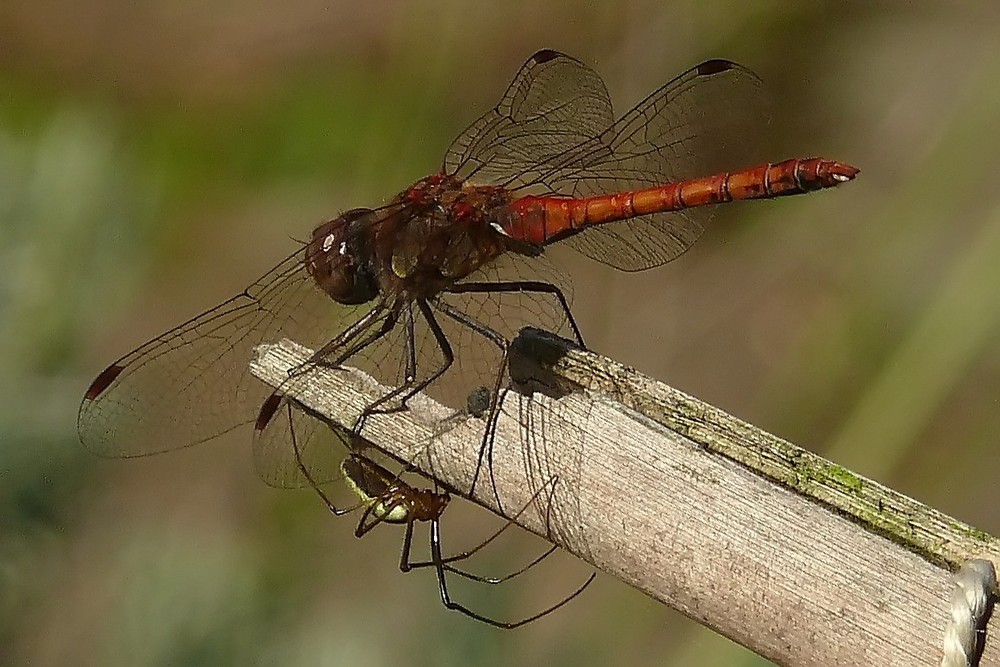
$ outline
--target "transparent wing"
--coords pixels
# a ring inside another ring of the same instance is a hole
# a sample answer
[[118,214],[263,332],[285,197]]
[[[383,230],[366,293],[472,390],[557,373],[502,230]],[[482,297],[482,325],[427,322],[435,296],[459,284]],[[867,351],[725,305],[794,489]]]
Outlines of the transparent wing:
[[522,66],[497,106],[474,122],[453,142],[444,159],[444,171],[478,185],[503,185],[511,189],[532,185],[565,159],[567,153],[590,141],[613,122],[612,106],[605,84],[593,70],[575,59],[550,49],[535,54]]
[[[250,374],[249,363],[258,344],[289,338],[318,349],[363,314],[367,308],[341,306],[318,289],[306,271],[301,251],[290,256],[239,295],[152,340],[113,363],[91,384],[78,413],[78,428],[82,443],[96,454],[112,457],[134,457],[168,451],[204,442],[248,424],[252,424],[262,403],[273,390]],[[271,467],[284,468],[284,459],[269,453],[256,464],[264,480],[269,481]]]
[[[568,307],[571,297],[564,277],[542,258],[527,258],[509,253],[469,276],[456,289],[478,286],[483,290],[442,293],[429,300],[425,311],[416,303],[407,304],[395,325],[342,363],[368,373],[388,386],[400,387],[407,381],[408,351],[412,349],[413,385],[434,378],[422,392],[453,410],[454,414],[486,411],[500,388],[507,386],[507,375],[503,365],[503,349],[497,341],[509,342],[522,327],[530,325],[573,337],[567,313],[552,286],[558,285]],[[290,412],[296,447],[289,445],[289,418],[270,420],[254,437],[256,459],[267,464],[259,472],[270,485],[282,487],[309,486],[299,464],[303,461],[315,483],[323,483],[337,475],[337,466],[344,451],[343,438],[336,429],[298,408]],[[382,409],[397,409],[406,392],[383,405]],[[322,359],[333,364],[336,360],[330,353]],[[532,291],[532,286],[545,284],[544,290]],[[525,275],[533,276],[529,283],[524,280]],[[447,351],[454,357],[449,364]]]
[[258,474],[269,485],[279,488],[299,488],[318,487],[342,479],[340,464],[357,438],[352,432],[340,426],[329,424],[294,400],[285,397],[265,429],[254,433],[254,459]]
[[[748,167],[764,161],[750,149],[768,115],[760,90],[760,80],[751,71],[728,61],[708,61],[684,73],[645,99],[601,136],[567,159],[569,163],[553,170],[543,178],[553,191],[582,196],[638,189]],[[568,244],[588,256],[623,270],[642,270],[668,262],[686,251],[699,237],[716,208],[701,207],[680,212],[649,215],[590,229],[567,240]]]
[[[534,194],[545,193],[579,197],[634,190],[747,167],[764,161],[753,148],[769,114],[759,78],[746,68],[726,60],[710,60],[688,70],[650,95],[617,121],[613,121],[605,87],[596,74],[584,64],[560,53],[542,52],[527,60],[498,106],[475,123],[455,142],[445,159],[446,171],[469,176],[475,183],[494,184]],[[649,215],[589,229],[565,242],[593,259],[632,272],[658,266],[679,256],[699,238],[715,207],[703,207],[682,212]]]
[[[569,321],[568,307],[572,304],[572,292],[565,276],[543,257],[528,257],[507,253],[491,264],[477,271],[459,284],[458,289],[472,285],[488,286],[489,291],[449,292],[440,295],[433,304],[435,314],[453,347],[460,351],[446,385],[431,388],[428,393],[451,406],[460,409],[468,407],[470,398],[485,386],[493,397],[498,386],[506,386],[508,381],[506,370],[502,366],[502,349],[490,338],[491,332],[509,343],[523,327],[534,326],[573,339],[575,335]],[[565,300],[565,309],[555,291],[542,291],[534,288],[545,284],[549,290],[558,290]],[[461,312],[464,322],[449,313]]]

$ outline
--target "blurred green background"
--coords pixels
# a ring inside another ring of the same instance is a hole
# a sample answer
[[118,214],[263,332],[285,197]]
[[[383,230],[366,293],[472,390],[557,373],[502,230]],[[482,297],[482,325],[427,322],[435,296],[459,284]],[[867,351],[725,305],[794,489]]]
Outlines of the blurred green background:
[[[269,489],[255,478],[246,439],[138,461],[102,461],[81,450],[74,426],[77,403],[94,374],[127,350],[243,288],[282,257],[322,219],[352,207],[375,205],[436,168],[451,139],[498,98],[522,61],[538,48],[563,49],[597,68],[621,111],[683,69],[708,57],[728,57],[752,67],[766,80],[776,116],[761,132],[762,160],[814,154],[851,162],[863,170],[856,184],[807,197],[728,207],[694,250],[663,269],[627,276],[564,251],[552,253],[577,284],[575,312],[591,347],[994,534],[1000,532],[994,471],[1000,463],[1000,191],[1000,5],[990,3],[576,2],[245,2],[239,3],[7,0],[0,5],[0,593],[0,665],[354,665],[764,664],[759,658],[606,576],[560,612],[516,632],[495,631],[441,607],[431,572],[398,573],[399,531],[385,527],[357,542],[352,519],[334,520],[309,493]],[[514,582],[500,598],[466,588],[465,602],[501,618],[550,599]],[[475,513],[446,524],[449,543],[472,544],[480,533]],[[515,565],[495,553],[492,564],[501,569]]]

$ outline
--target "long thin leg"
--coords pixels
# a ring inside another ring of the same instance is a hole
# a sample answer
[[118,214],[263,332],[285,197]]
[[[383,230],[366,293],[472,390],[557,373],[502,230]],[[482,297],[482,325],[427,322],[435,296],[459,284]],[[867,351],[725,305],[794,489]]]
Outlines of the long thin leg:
[[[403,409],[407,400],[427,387],[448,370],[454,362],[454,354],[445,334],[437,321],[426,300],[418,298],[415,303],[429,326],[444,360],[442,364],[424,379],[416,380],[415,342],[412,332],[408,332],[408,354],[413,354],[414,366],[412,376],[408,371],[408,376],[404,383],[389,392],[367,407],[363,413],[362,420],[369,415],[383,412],[390,413]],[[382,410],[379,406],[403,394],[400,408]]]
[[[407,342],[407,376],[405,382],[365,410],[365,415],[379,412],[379,406],[404,393],[403,404],[411,397],[428,386],[447,371],[454,361],[453,351],[444,333],[425,299],[417,299],[415,303],[429,325],[444,359],[443,363],[425,379],[416,383],[415,337],[412,328],[412,321],[408,321]],[[465,283],[451,286],[446,291],[450,293],[534,292],[550,294],[556,297],[581,347],[585,347],[582,336],[563,293],[557,286],[539,281],[512,281],[495,283]],[[455,317],[461,322],[485,336],[506,351],[507,341],[497,332],[469,318]],[[453,317],[459,312],[438,299],[435,304],[440,310],[449,309]],[[391,329],[396,320],[390,317],[384,329]],[[352,349],[338,360],[337,365],[356,351]],[[385,332],[380,332],[372,338],[379,338]]]
[[474,574],[449,565],[444,566],[446,570],[464,578],[480,583],[495,585],[500,584],[515,578],[528,571],[543,561],[558,549],[557,545],[552,545],[527,564],[516,570],[499,577],[490,577]]
[[380,338],[393,328],[398,317],[398,313],[390,312],[382,326],[375,333],[368,336],[345,351],[336,359],[331,361],[325,357],[367,330],[386,309],[379,304],[338,336],[313,353],[310,358],[287,371],[288,379],[276,388],[263,403],[256,424],[257,430],[263,430],[274,414],[267,411],[270,405],[276,409],[285,398],[286,383],[316,366],[331,368],[339,367],[344,360]]
[[[415,330],[412,303],[408,303],[403,307],[405,328],[404,339],[406,348],[405,352],[406,358],[403,383],[399,386],[405,387],[411,385],[414,381],[416,373]],[[367,406],[362,411],[353,427],[354,431],[360,433],[370,415],[381,411],[377,407],[392,399],[400,391],[397,387]],[[387,410],[384,412],[393,412],[393,410]]]
[[[506,282],[480,282],[460,283],[445,290],[450,293],[487,293],[518,292],[541,293],[553,295],[558,301],[580,347],[586,349],[582,335],[563,292],[555,285],[540,281],[510,281]],[[503,355],[496,382],[494,395],[498,398],[491,407],[490,417],[487,421],[489,427],[484,431],[483,439],[470,493],[474,491],[485,456],[494,489],[494,496],[499,500],[494,481],[492,481],[492,428],[499,416],[498,412],[502,403],[499,399],[499,388],[503,383],[503,379],[507,372],[509,344],[501,335],[478,322],[474,325],[466,324],[474,330],[482,334],[502,348]],[[439,299],[436,303],[439,307],[444,303]],[[498,336],[504,343],[496,341]]]
[[412,543],[412,537],[414,521],[411,519],[406,525],[401,553],[400,564],[399,566],[401,571],[405,573],[409,572],[410,568],[409,562]]
[[[299,366],[297,370],[307,367],[313,364],[326,362],[329,355],[349,343],[369,329],[377,320],[385,314],[387,309],[385,305],[379,303],[361,318],[313,353],[311,358]],[[393,320],[394,313],[390,311],[385,321],[389,322]]]
[[[474,492],[484,460],[490,472],[494,495],[499,504],[499,499],[495,482],[492,478],[492,428],[498,418],[502,403],[500,399],[500,388],[507,373],[509,343],[502,335],[479,322],[471,321],[466,317],[461,317],[457,310],[449,306],[439,299],[435,305],[440,309],[495,343],[503,352],[495,383],[494,395],[498,398],[490,408],[490,414],[487,423],[488,427],[484,432],[470,493]],[[540,293],[553,295],[557,299],[579,345],[586,350],[582,335],[563,292],[557,286],[541,281],[510,281],[506,282],[479,282],[461,283],[448,288],[448,293],[486,293],[519,292]]]
[[[469,574],[456,568],[448,567],[448,569],[458,575],[477,581],[493,584],[498,584],[523,574],[541,562],[556,550],[557,546],[553,545],[528,564],[517,570],[501,577],[484,577]],[[550,481],[552,486],[546,507],[546,535],[550,534],[551,528],[551,519],[552,503],[559,477],[553,476]],[[528,504],[533,503],[543,486],[533,496]],[[524,508],[514,517],[515,520],[520,514]],[[512,518],[507,525],[514,522]]]
[[[507,372],[509,341],[499,332],[473,319],[462,311],[442,300],[437,300],[434,305],[442,313],[466,327],[486,338],[500,349],[501,357],[499,368],[495,378],[492,396],[500,398],[502,384]],[[493,486],[494,498],[502,509],[502,504],[495,483],[492,479],[492,451],[490,439],[490,435],[499,413],[501,400],[495,400],[488,406],[490,411],[486,421],[488,427],[484,432],[471,485],[468,494],[473,495],[482,468],[484,456],[487,460],[487,467],[490,471]]]
[[[555,285],[540,281],[510,281],[508,282],[481,282],[461,283],[448,288],[448,293],[481,293],[522,292],[552,294],[557,299],[580,347],[586,349],[582,335],[563,292]],[[492,428],[499,416],[499,410],[502,403],[499,399],[499,389],[507,372],[509,346],[499,333],[477,322],[468,326],[485,336],[502,348],[503,355],[496,382],[494,395],[498,398],[491,407],[490,417],[487,421],[488,427],[484,432],[483,439],[470,493],[474,491],[485,455],[494,489],[494,496],[499,501],[495,483],[492,479]],[[439,299],[436,304],[440,306],[444,303]],[[503,343],[496,341],[499,336]]]
[[573,315],[568,302],[563,293],[556,285],[540,281],[508,281],[506,282],[470,282],[453,285],[444,291],[451,293],[483,293],[516,292],[541,293],[555,296],[572,330],[577,343],[586,350],[582,335]]
[[286,406],[289,423],[289,429],[297,466],[312,488],[335,516],[342,516],[358,509],[361,505],[360,503],[347,508],[338,508],[329,497],[315,481],[301,457],[301,452],[296,438],[292,414],[292,403],[287,401]]
[[548,495],[548,505],[550,509],[558,478],[553,477],[538,489],[513,517],[508,518],[504,525],[484,540],[471,549],[437,560],[414,562],[407,561],[407,570],[412,569],[443,566],[448,570],[458,575],[481,583],[498,584],[513,578],[525,572],[556,550],[554,545],[527,565],[512,573],[499,577],[486,577],[470,573],[450,566],[449,564],[467,559],[480,551],[499,537],[509,528],[516,523],[517,519],[534,503],[545,489],[551,485]]
[[[398,311],[390,311],[381,327],[369,336],[360,340],[350,347],[342,351],[335,359],[328,361],[319,361],[333,367],[337,367],[343,364],[346,360],[359,353],[371,344],[379,340],[391,331],[395,327],[399,317]],[[326,345],[321,352],[326,351]]]
[[407,354],[406,357],[405,380],[408,384],[414,382],[417,373],[416,348],[416,331],[412,305],[406,309],[407,316],[405,321],[406,327],[406,338],[407,342],[406,349]]
[[438,518],[431,521],[431,541],[430,548],[433,561],[439,564],[436,568],[440,595],[442,603],[447,609],[458,611],[474,619],[502,629],[513,629],[524,625],[552,613],[582,593],[596,577],[596,572],[592,573],[582,585],[567,597],[556,604],[526,618],[512,622],[502,622],[480,614],[453,600],[448,592],[446,570],[441,563],[441,547],[439,523]]

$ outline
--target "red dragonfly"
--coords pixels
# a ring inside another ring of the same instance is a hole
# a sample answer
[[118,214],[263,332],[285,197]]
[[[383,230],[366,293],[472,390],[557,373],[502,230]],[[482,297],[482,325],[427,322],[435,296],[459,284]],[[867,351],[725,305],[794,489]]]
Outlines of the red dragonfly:
[[331,430],[309,414],[295,410],[299,454],[293,454],[288,425],[273,417],[288,399],[251,376],[247,367],[256,344],[288,338],[317,350],[308,364],[359,367],[395,389],[366,412],[402,409],[410,396],[422,390],[458,409],[478,387],[500,387],[507,343],[526,324],[583,340],[570,314],[568,284],[542,257],[546,245],[560,240],[594,259],[628,272],[648,269],[676,259],[698,239],[716,204],[745,199],[772,198],[836,186],[853,179],[859,170],[844,163],[816,157],[760,164],[744,150],[763,122],[759,78],[746,68],[726,60],[707,60],[670,81],[616,121],[605,84],[590,67],[564,54],[544,49],[527,60],[496,107],[474,122],[449,148],[440,172],[419,180],[378,208],[356,208],[316,227],[310,241],[237,296],[146,343],[109,366],[90,384],[79,410],[78,426],[83,445],[99,454],[117,457],[139,456],[198,444],[245,425],[255,424],[254,451],[258,472],[272,486],[309,486],[300,467],[303,460],[316,483],[338,477],[339,451],[329,443]]

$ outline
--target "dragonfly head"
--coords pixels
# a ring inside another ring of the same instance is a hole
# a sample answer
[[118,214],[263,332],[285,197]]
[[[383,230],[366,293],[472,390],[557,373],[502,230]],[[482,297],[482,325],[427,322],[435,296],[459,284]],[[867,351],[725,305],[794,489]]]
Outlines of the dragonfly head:
[[364,208],[356,208],[318,226],[313,232],[313,237],[306,249],[306,266],[310,275],[321,289],[337,302],[346,305],[355,305],[369,302],[378,295],[378,287],[374,271],[373,254],[367,241],[369,237],[367,222],[372,210]]

